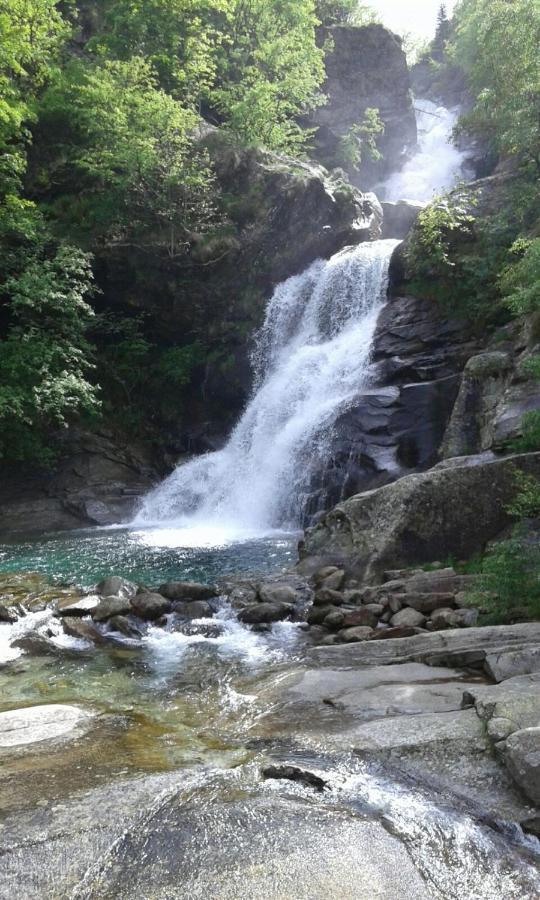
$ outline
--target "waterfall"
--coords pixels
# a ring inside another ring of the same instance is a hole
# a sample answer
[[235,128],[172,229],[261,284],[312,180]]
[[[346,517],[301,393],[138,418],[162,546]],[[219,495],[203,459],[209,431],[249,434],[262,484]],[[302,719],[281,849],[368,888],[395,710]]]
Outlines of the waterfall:
[[415,104],[419,139],[417,151],[399,172],[392,174],[383,186],[384,199],[390,201],[408,200],[424,202],[431,200],[433,196],[451,188],[462,175],[467,154],[458,149],[452,142],[452,133],[459,114],[459,110],[449,110],[428,100],[416,99]]
[[181,465],[145,498],[134,525],[171,525],[182,528],[224,533],[231,538],[299,526],[314,465],[324,462],[336,418],[355,401],[369,377],[370,352],[378,315],[386,299],[390,258],[398,242],[387,240],[347,248],[327,261],[317,260],[305,272],[279,284],[269,302],[264,323],[258,335],[252,361],[256,380],[251,400],[223,450],[208,454]]

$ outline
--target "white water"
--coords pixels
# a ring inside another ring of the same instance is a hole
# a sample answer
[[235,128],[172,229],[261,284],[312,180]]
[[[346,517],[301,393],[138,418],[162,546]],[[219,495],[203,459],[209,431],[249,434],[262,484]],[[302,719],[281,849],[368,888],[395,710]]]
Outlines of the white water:
[[418,99],[414,102],[417,111],[418,143],[418,150],[400,171],[391,175],[384,185],[385,199],[389,201],[396,201],[404,199],[422,202],[431,200],[433,196],[451,188],[463,175],[466,154],[458,149],[452,142],[452,132],[460,110],[449,110],[430,101]]
[[255,385],[253,396],[225,448],[182,465],[145,499],[134,525],[166,525],[182,530],[188,542],[205,534],[218,544],[225,539],[239,540],[276,529],[296,528],[300,524],[313,461],[324,460],[337,416],[350,406],[368,382],[371,345],[379,312],[386,298],[390,257],[398,241],[379,241],[345,249],[328,261],[318,260],[303,273],[279,285],[269,303],[254,355]]

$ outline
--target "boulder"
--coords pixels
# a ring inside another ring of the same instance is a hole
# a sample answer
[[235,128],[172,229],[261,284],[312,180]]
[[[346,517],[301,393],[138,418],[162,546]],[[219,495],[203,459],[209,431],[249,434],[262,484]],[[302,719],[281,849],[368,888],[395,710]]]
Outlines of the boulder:
[[160,594],[154,593],[138,593],[131,601],[132,610],[139,618],[151,621],[155,621],[165,614],[170,611],[171,605],[170,601],[165,598]]
[[515,732],[507,739],[504,749],[504,758],[511,775],[527,797],[536,805],[540,805],[540,727],[532,727]]
[[49,704],[41,706],[34,706],[6,712],[0,712],[0,748],[14,748],[36,743],[60,739],[77,737],[91,726],[94,714],[77,706],[58,704]]
[[403,240],[408,234],[415,222],[420,212],[425,208],[426,204],[421,202],[406,200],[401,200],[396,202],[386,201],[382,203],[383,217],[383,239],[393,238]]
[[477,623],[479,615],[479,610],[463,608],[457,610],[449,608],[445,609],[443,608],[434,611],[431,617],[431,624],[437,630],[472,627]]
[[403,604],[427,615],[432,613],[439,609],[452,607],[454,600],[454,595],[446,593],[441,594],[431,593],[408,593],[401,595],[397,595]]
[[483,551],[488,542],[496,538],[512,520],[505,509],[515,496],[515,469],[540,477],[540,453],[528,453],[492,460],[465,459],[458,465],[435,468],[426,473],[409,475],[394,483],[350,498],[325,515],[319,523],[306,531],[302,555],[348,558],[352,569],[368,583],[375,582],[392,563],[405,565],[435,560],[450,554],[462,560]]
[[110,576],[99,582],[96,586],[96,591],[99,596],[103,598],[117,597],[127,599],[134,597],[138,589],[137,585],[119,576]]
[[294,605],[299,599],[297,592],[290,585],[268,582],[270,583],[261,583],[258,588],[258,594],[262,603],[269,604],[285,604]]
[[167,599],[173,601],[205,601],[213,598],[219,595],[218,588],[214,585],[209,585],[192,582],[180,582],[172,581],[161,585],[158,592]]
[[426,618],[424,614],[410,607],[407,607],[402,609],[394,615],[392,617],[390,621],[392,626],[395,628],[405,627],[406,628],[418,628],[423,626],[426,622]]
[[317,591],[313,600],[313,605],[316,606],[328,606],[326,605],[340,606],[346,603],[347,595],[335,590],[331,590],[325,588]]
[[333,605],[329,604],[324,606],[313,606],[308,610],[306,620],[310,626],[319,626],[323,624],[327,616],[336,613],[342,614],[342,609]]
[[486,672],[494,681],[499,682],[518,676],[536,673],[540,673],[540,643],[539,645],[517,650],[507,650],[486,655],[484,666]]
[[117,615],[108,620],[108,625],[111,630],[117,632],[130,639],[138,640],[142,637],[142,633],[135,625],[128,616]]
[[342,610],[335,610],[326,616],[323,621],[323,625],[330,630],[338,630],[345,626],[344,625],[346,617],[346,612]]
[[102,599],[98,606],[93,610],[92,615],[93,620],[97,622],[104,622],[113,617],[113,616],[126,615],[132,611],[131,601],[128,599],[117,596],[112,596]]
[[240,611],[238,618],[242,622],[246,624],[271,624],[286,619],[291,615],[293,608],[290,604],[284,603],[270,603],[266,602],[257,604]]
[[335,572],[325,577],[321,584],[321,589],[339,592],[342,588],[345,580],[345,572],[342,570],[336,570]]
[[382,628],[377,631],[373,636],[372,640],[396,640],[413,636],[417,634],[416,628],[409,626],[397,626],[399,627]]
[[82,618],[65,616],[62,620],[62,626],[65,633],[72,637],[95,643],[103,643],[103,638],[100,632],[91,622],[80,619]]
[[376,628],[378,621],[378,616],[366,607],[363,607],[346,614],[343,624],[343,628],[355,628],[359,626],[366,626],[372,629]]
[[355,627],[350,627],[340,631],[338,635],[338,641],[341,643],[356,643],[370,640],[374,633],[374,629],[367,626],[357,626]]
[[18,617],[16,613],[13,609],[8,607],[1,603],[0,604],[0,622],[12,624],[17,621]]
[[65,616],[73,618],[76,617],[84,617],[92,614],[95,609],[100,605],[100,597],[96,594],[84,596],[74,601],[70,598],[58,601],[56,612],[59,617]]
[[213,610],[209,603],[199,599],[198,601],[173,603],[172,609],[175,613],[183,618],[192,620],[193,619],[209,618],[209,617],[213,616]]

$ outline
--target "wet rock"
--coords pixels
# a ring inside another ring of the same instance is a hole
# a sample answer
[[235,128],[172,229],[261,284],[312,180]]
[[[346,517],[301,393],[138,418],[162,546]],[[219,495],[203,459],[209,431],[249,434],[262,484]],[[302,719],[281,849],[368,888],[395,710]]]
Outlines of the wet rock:
[[534,816],[524,820],[519,823],[522,829],[526,834],[530,834],[540,839],[540,816]]
[[275,584],[270,582],[268,583],[261,583],[258,587],[258,594],[262,603],[269,604],[285,604],[294,605],[299,599],[297,591],[289,585],[283,584]]
[[202,600],[190,602],[176,603],[172,603],[172,610],[178,615],[186,619],[192,619],[209,618],[213,616],[214,612],[212,608],[208,602]]
[[333,591],[340,591],[344,583],[346,574],[345,571],[339,569],[325,577],[321,584],[321,588]]
[[142,637],[142,631],[132,622],[128,616],[121,615],[117,615],[108,620],[108,625],[111,630],[119,633],[128,638],[137,640]]
[[325,588],[317,591],[314,598],[313,603],[314,606],[326,606],[330,605],[337,606],[341,606],[345,601],[345,595],[337,591]]
[[314,626],[322,625],[327,617],[333,613],[342,613],[341,609],[333,605],[327,605],[325,606],[314,606],[309,609],[307,615],[307,621],[309,625]]
[[250,605],[256,604],[257,598],[257,593],[255,588],[244,586],[236,586],[228,596],[228,600],[232,608],[238,610]]
[[115,616],[126,615],[132,611],[131,603],[129,599],[116,596],[103,598],[92,613],[93,620],[97,622],[104,622]]
[[4,622],[12,624],[17,621],[18,617],[14,610],[0,603],[0,622]]
[[59,704],[50,704],[0,713],[0,748],[11,748],[67,737],[73,738],[78,736],[86,730],[92,724],[93,714],[79,707]]
[[79,617],[84,617],[92,614],[95,609],[100,605],[100,597],[96,594],[87,596],[83,597],[74,601],[69,598],[58,602],[56,612],[58,616]]
[[369,641],[375,633],[373,628],[366,626],[357,626],[343,629],[338,635],[338,641],[341,643],[354,643],[366,641]]
[[392,238],[403,240],[407,235],[416,221],[420,213],[425,207],[425,203],[406,200],[401,200],[396,202],[386,201],[382,203],[383,215],[383,239]]
[[119,576],[110,576],[99,582],[96,587],[96,591],[102,598],[117,597],[128,599],[135,596],[138,589],[137,585]]
[[324,580],[338,571],[338,568],[335,566],[324,566],[316,571],[313,577],[313,582],[315,586],[321,585]]
[[68,651],[54,643],[50,638],[43,634],[35,632],[25,635],[13,642],[13,646],[32,656],[40,656],[47,655],[58,656],[68,653]]
[[238,618],[242,622],[246,624],[268,624],[284,620],[291,615],[293,608],[290,604],[284,603],[274,603],[264,602],[240,611]]
[[171,601],[205,601],[213,598],[219,595],[218,588],[214,585],[209,585],[193,582],[177,582],[171,581],[160,586],[159,593]]
[[495,682],[501,682],[507,679],[517,676],[540,672],[540,646],[514,651],[506,651],[487,655],[484,664],[485,671]]
[[81,618],[65,616],[62,620],[62,626],[65,633],[72,637],[85,640],[94,643],[103,643],[103,638],[99,631],[91,622],[83,620]]
[[533,727],[515,732],[507,739],[504,750],[504,758],[507,766],[512,776],[521,789],[530,800],[537,805],[540,804],[540,727]]
[[327,782],[318,776],[312,773],[293,766],[268,766],[261,769],[261,773],[265,779],[289,780],[297,782],[321,792],[327,787]]
[[189,636],[201,635],[206,638],[213,639],[218,638],[223,632],[223,626],[218,622],[207,623],[191,622],[185,621],[183,622],[177,623],[173,630]]
[[170,601],[165,598],[160,594],[154,593],[138,593],[131,601],[133,612],[143,620],[154,621],[158,619],[169,611],[171,607]]
[[415,628],[422,627],[426,621],[426,617],[421,613],[416,610],[408,607],[402,609],[394,615],[392,617],[390,621],[393,627],[408,627]]
[[378,622],[378,616],[372,611],[366,607],[362,607],[347,614],[344,621],[344,628],[354,628],[360,626],[366,626],[372,629],[376,627]]
[[346,617],[346,613],[343,611],[337,610],[328,614],[323,621],[323,625],[330,630],[338,630],[343,627]]

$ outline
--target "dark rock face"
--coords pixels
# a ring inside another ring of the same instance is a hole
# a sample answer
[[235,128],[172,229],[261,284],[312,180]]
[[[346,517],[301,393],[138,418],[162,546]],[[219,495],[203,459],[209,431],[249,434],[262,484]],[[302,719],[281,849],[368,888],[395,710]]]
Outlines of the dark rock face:
[[484,550],[487,543],[497,537],[511,521],[506,508],[515,495],[515,468],[538,477],[540,473],[540,453],[529,453],[500,459],[467,457],[448,465],[438,466],[425,473],[407,476],[392,484],[353,497],[326,514],[319,524],[306,532],[303,555],[334,563],[346,559],[356,575],[367,583],[376,582],[390,565],[408,565],[433,561],[449,555],[459,558],[468,558]]
[[127,439],[120,439],[108,432],[94,433],[73,430],[66,437],[57,467],[53,470],[40,470],[33,467],[3,467],[0,479],[0,534],[15,534],[19,532],[65,530],[94,525],[105,525],[128,519],[135,511],[138,499],[160,478],[146,451]]
[[459,391],[461,370],[475,349],[463,321],[448,319],[432,302],[409,297],[399,297],[390,301],[381,312],[373,345],[374,370],[371,388],[362,394],[355,406],[338,418],[328,464],[323,471],[314,472],[306,511],[307,519],[354,494],[388,483],[406,474],[427,469],[438,461],[440,447]]
[[[333,49],[326,57],[327,80],[323,88],[329,102],[314,112],[309,123],[318,129],[315,136],[315,157],[330,168],[340,166],[346,170],[353,184],[370,188],[392,171],[399,169],[405,160],[408,151],[415,146],[417,139],[416,121],[413,107],[408,67],[400,38],[381,25],[374,24],[359,28],[355,27],[338,26],[324,31],[322,37],[333,42]],[[367,108],[377,108],[386,130],[377,142],[383,157],[380,161],[369,160],[365,154],[358,170],[340,158],[339,149],[341,139],[352,127],[361,123]]]

